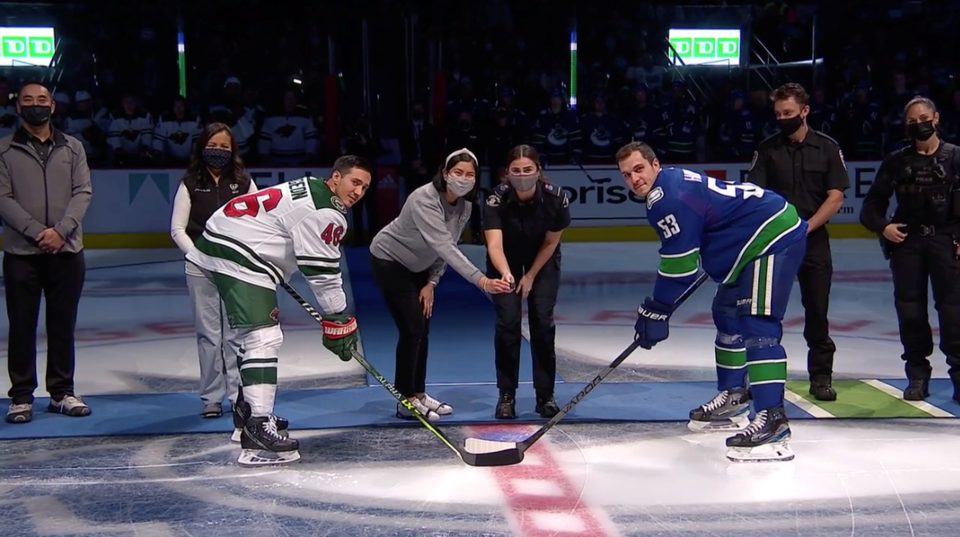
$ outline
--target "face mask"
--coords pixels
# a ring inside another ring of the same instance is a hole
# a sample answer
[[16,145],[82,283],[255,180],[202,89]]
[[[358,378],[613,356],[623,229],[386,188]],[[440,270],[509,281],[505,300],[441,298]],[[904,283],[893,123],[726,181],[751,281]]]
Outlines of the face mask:
[[789,136],[797,132],[803,124],[803,119],[798,115],[796,117],[778,120],[780,130],[784,135]]
[[925,141],[931,138],[936,133],[936,129],[933,125],[932,120],[908,125],[908,134],[910,138],[919,141]]
[[216,148],[205,148],[202,153],[202,158],[204,163],[208,168],[216,170],[221,170],[225,168],[232,158],[232,152],[227,150]]
[[509,175],[507,178],[512,187],[521,192],[527,192],[536,186],[539,175],[525,175],[521,176],[515,175]]
[[461,197],[469,193],[473,189],[475,182],[474,180],[452,177],[447,177],[447,187],[450,192],[454,193],[457,197]]
[[36,105],[32,106],[21,106],[20,116],[24,122],[34,127],[41,127],[50,121],[52,112],[49,106]]

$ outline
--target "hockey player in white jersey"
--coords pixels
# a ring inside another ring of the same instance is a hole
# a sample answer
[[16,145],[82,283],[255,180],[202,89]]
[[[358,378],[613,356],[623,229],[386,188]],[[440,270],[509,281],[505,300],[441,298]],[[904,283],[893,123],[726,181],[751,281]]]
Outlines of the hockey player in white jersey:
[[286,464],[299,460],[299,442],[278,431],[274,408],[276,392],[278,354],[282,343],[276,287],[298,271],[304,276],[314,293],[323,317],[323,345],[343,360],[350,360],[357,341],[357,321],[344,313],[346,300],[342,284],[339,246],[347,230],[346,210],[364,196],[371,182],[371,165],[357,156],[342,156],[335,162],[329,180],[304,177],[234,199],[222,207],[208,220],[204,233],[195,243],[196,249],[187,255],[187,259],[212,273],[231,326],[237,330],[241,380],[240,392],[234,411],[243,419],[239,464],[243,466]]
[[194,144],[203,130],[202,123],[198,115],[188,112],[186,100],[182,96],[178,96],[173,102],[172,112],[162,114],[153,132],[152,141],[154,151],[162,156],[164,163],[170,165],[185,165],[189,163]]
[[258,143],[258,148],[260,156],[277,165],[297,165],[307,162],[317,154],[318,146],[318,134],[307,109],[297,104],[295,91],[288,90],[284,93],[282,109],[277,112],[266,117],[262,126]]

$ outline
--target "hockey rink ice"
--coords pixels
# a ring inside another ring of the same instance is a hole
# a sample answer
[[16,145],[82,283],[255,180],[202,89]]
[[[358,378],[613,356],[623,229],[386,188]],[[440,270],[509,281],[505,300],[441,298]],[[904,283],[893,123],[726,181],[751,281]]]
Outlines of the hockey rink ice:
[[[284,468],[241,469],[235,464],[239,449],[224,433],[106,436],[88,424],[91,436],[8,440],[12,428],[50,431],[50,422],[65,432],[105,412],[96,397],[111,394],[133,394],[195,393],[199,373],[182,261],[177,251],[87,251],[88,274],[78,327],[77,392],[92,404],[94,416],[83,418],[47,415],[36,405],[34,424],[0,424],[0,536],[257,536],[562,537],[647,536],[956,536],[960,531],[960,405],[952,404],[942,382],[930,402],[912,405],[896,400],[896,381],[903,373],[889,273],[875,240],[835,240],[831,319],[837,348],[835,379],[869,379],[865,382],[847,381],[835,406],[816,407],[801,397],[805,383],[792,384],[791,404],[820,419],[793,419],[792,463],[736,464],[725,459],[724,433],[694,435],[680,420],[619,423],[559,423],[516,467],[468,468],[421,426],[303,430],[291,419],[292,436],[301,440],[301,462]],[[563,244],[564,282],[558,303],[558,402],[561,406],[631,342],[636,308],[651,288],[657,262],[655,243]],[[654,383],[668,394],[665,382],[676,382],[678,392],[663,404],[679,416],[710,398],[692,398],[683,383],[714,380],[713,330],[708,309],[716,286],[709,282],[673,315],[670,339],[650,351],[639,350],[603,383]],[[280,360],[280,393],[319,388],[357,388],[370,384],[359,364],[341,362],[321,347],[319,330],[305,314],[291,312]],[[792,380],[805,381],[807,365],[797,287],[784,327]],[[432,341],[444,340],[437,353],[458,343],[489,349],[486,365],[464,364],[465,371],[477,370],[479,388],[492,379],[492,341],[473,341],[467,323],[456,331],[432,330]],[[537,423],[508,424],[443,427],[452,439],[493,434],[523,439],[538,427]],[[860,396],[876,399],[891,392],[870,414],[844,402]],[[519,391],[518,412],[530,412],[533,388],[526,382]],[[373,386],[379,408],[393,409],[389,393]],[[947,377],[942,354],[933,355],[934,378]],[[483,262],[482,247],[462,247],[475,262]],[[200,404],[195,394],[185,396],[198,423]],[[454,393],[456,385],[428,386],[430,393]],[[453,315],[438,298],[435,315]],[[39,366],[42,379],[45,345],[41,338]],[[4,398],[9,387],[5,371],[0,381]],[[342,413],[356,411],[346,400]],[[287,298],[280,309],[297,307]],[[42,380],[37,399],[46,398]],[[357,317],[364,338],[364,317]]]

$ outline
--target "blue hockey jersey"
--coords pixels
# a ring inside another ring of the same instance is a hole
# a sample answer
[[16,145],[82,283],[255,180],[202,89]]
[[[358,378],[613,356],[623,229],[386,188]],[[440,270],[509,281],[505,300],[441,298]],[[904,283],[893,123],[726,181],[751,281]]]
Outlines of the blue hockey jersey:
[[781,196],[752,184],[725,182],[698,172],[680,168],[665,168],[660,171],[652,188],[646,198],[648,220],[661,239],[660,260],[653,298],[663,304],[672,304],[693,281],[700,267],[717,283],[733,283],[748,263],[761,256],[780,252],[795,242],[806,238],[807,223],[798,216],[796,209]]

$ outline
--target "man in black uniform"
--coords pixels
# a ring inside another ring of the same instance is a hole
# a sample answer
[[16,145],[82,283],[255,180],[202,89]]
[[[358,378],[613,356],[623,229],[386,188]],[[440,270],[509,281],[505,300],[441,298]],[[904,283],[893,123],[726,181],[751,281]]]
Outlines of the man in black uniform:
[[805,122],[810,112],[808,93],[799,84],[788,83],[775,90],[771,96],[781,132],[763,140],[755,153],[748,175],[749,182],[778,193],[795,206],[800,216],[809,223],[806,255],[798,275],[801,301],[805,311],[804,337],[808,346],[808,372],[810,380],[810,392],[818,401],[834,401],[838,395],[832,386],[833,361],[836,347],[829,335],[828,309],[833,267],[828,231],[825,224],[842,208],[845,190],[849,187],[849,178],[839,144],[827,135],[809,128]]
[[[867,229],[880,235],[885,255],[890,261],[905,369],[909,383],[903,394],[904,400],[919,401],[929,396],[928,386],[932,371],[928,357],[933,353],[933,338],[928,319],[928,278],[931,283],[940,326],[940,349],[945,355],[954,389],[953,400],[960,402],[960,274],[960,247],[956,244],[960,234],[960,175],[960,147],[941,141],[936,132],[940,117],[933,102],[926,98],[916,97],[905,106],[904,115],[907,134],[914,144],[890,154],[882,163],[862,205],[860,221]],[[891,221],[885,217],[890,198],[894,193],[897,198],[897,208]]]
[[493,296],[496,314],[495,347],[497,378],[500,397],[495,414],[496,419],[516,419],[515,400],[518,386],[521,348],[522,301],[527,298],[536,403],[535,411],[547,419],[554,416],[560,411],[554,400],[556,366],[554,310],[560,285],[560,242],[562,231],[570,224],[569,199],[562,189],[543,180],[538,153],[529,145],[520,145],[510,151],[507,164],[508,182],[497,186],[487,199],[484,214],[484,226],[487,249],[487,276],[516,283],[516,291]]

